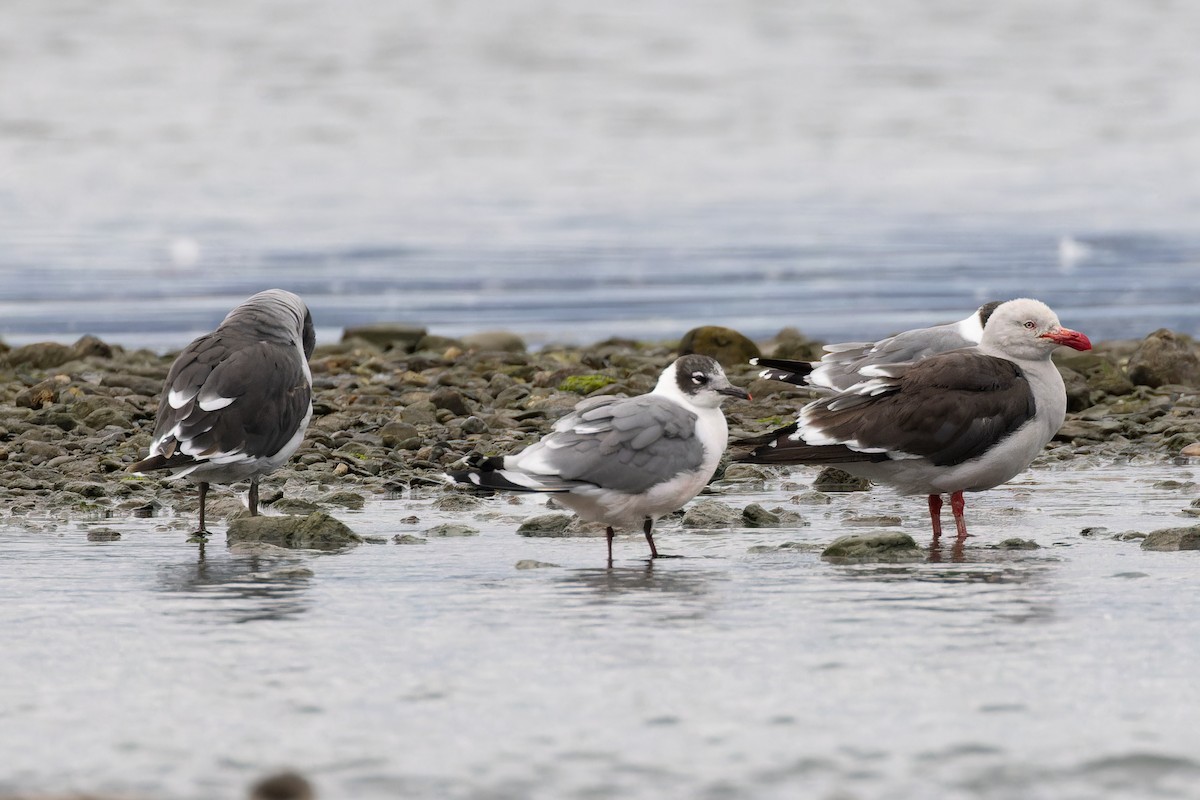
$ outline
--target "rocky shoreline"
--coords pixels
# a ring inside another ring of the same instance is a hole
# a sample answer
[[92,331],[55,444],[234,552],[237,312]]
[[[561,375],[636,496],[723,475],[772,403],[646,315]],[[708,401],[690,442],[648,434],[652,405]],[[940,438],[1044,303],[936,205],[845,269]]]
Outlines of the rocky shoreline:
[[[613,339],[586,346],[548,346],[531,353],[517,335],[499,332],[454,339],[433,335],[418,327],[386,324],[348,330],[340,343],[318,347],[311,360],[315,413],[304,442],[290,463],[263,481],[263,505],[283,514],[360,507],[365,499],[419,492],[458,494],[439,477],[445,468],[472,451],[500,454],[514,451],[546,433],[554,421],[584,397],[595,394],[636,394],[651,390],[662,367],[681,351],[707,353],[722,361],[732,382],[749,389],[755,400],[726,404],[732,439],[786,423],[810,393],[785,384],[758,379],[747,358],[760,353],[785,358],[816,358],[822,345],[790,328],[759,344],[725,328],[697,328],[678,342],[652,343]],[[160,390],[174,355],[122,348],[87,335],[73,345],[38,343],[12,349],[0,344],[0,494],[8,523],[49,515],[62,519],[158,515],[182,529],[194,524],[197,496],[191,484],[129,474],[126,467],[146,454]],[[1073,459],[1171,458],[1200,439],[1200,345],[1185,335],[1161,329],[1142,340],[1099,343],[1091,353],[1064,352],[1056,360],[1068,386],[1069,418],[1036,465]],[[224,490],[209,496],[208,514],[211,520],[230,520],[245,511],[238,494]],[[737,470],[763,470],[765,480],[783,473],[738,464]]]

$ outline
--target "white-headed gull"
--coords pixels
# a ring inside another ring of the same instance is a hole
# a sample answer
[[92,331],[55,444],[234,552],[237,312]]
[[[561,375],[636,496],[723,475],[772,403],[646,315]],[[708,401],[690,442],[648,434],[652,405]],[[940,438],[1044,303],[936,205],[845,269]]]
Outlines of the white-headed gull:
[[941,494],[949,494],[959,540],[966,538],[963,491],[983,491],[1005,482],[1027,468],[1065,421],[1066,398],[1063,380],[1049,356],[1060,345],[1079,350],[1090,350],[1090,342],[1084,334],[1062,327],[1053,311],[1038,300],[1018,299],[1002,303],[992,312],[979,345],[904,363],[864,366],[860,382],[841,392],[807,403],[792,426],[737,444],[758,446],[736,460],[770,464],[833,464],[855,475],[893,486],[902,494],[927,494],[934,538],[940,536]]
[[474,459],[469,470],[447,473],[452,481],[495,490],[553,493],[556,500],[586,520],[601,522],[607,526],[608,563],[611,567],[614,528],[642,527],[653,557],[659,557],[651,532],[654,518],[676,510],[699,493],[713,475],[727,444],[727,423],[720,406],[727,397],[749,398],[748,392],[731,384],[718,363],[706,355],[683,355],[664,370],[652,392],[630,398],[606,396],[585,399],[553,426],[552,432],[515,455]]
[[765,358],[751,359],[751,364],[766,367],[758,376],[762,378],[809,386],[826,391],[842,391],[863,380],[861,369],[876,364],[887,364],[916,361],[942,352],[978,344],[989,319],[1001,302],[995,301],[983,305],[966,318],[958,322],[906,331],[876,342],[851,342],[826,345],[820,362],[812,362]]
[[274,289],[256,294],[232,310],[216,330],[196,339],[180,352],[168,373],[147,458],[128,467],[130,472],[170,471],[172,478],[187,477],[199,484],[199,533],[205,533],[205,500],[209,484],[250,480],[249,509],[252,516],[258,514],[258,480],[287,461],[300,445],[312,414],[312,382],[308,362],[316,342],[311,315],[300,297],[290,292]]

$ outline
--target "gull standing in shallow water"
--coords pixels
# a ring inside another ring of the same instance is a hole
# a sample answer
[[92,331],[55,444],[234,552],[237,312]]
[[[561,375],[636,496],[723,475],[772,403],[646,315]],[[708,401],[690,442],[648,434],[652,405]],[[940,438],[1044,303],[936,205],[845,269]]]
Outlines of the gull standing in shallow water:
[[766,435],[734,443],[754,448],[735,459],[749,463],[835,465],[854,475],[893,486],[902,494],[927,494],[934,540],[941,535],[942,493],[949,493],[959,541],[966,537],[963,491],[984,491],[1005,482],[1028,467],[1065,421],[1066,395],[1061,375],[1049,357],[1060,344],[1078,350],[1090,350],[1090,342],[1084,334],[1062,327],[1053,311],[1038,300],[1018,299],[1000,304],[990,316],[978,346],[955,350],[908,363],[876,364],[860,369],[860,381],[845,390],[811,402],[801,409],[796,423]]
[[171,471],[171,478],[187,477],[199,484],[199,535],[205,533],[205,500],[209,484],[250,480],[249,507],[251,515],[258,515],[258,480],[287,461],[300,445],[312,414],[312,384],[308,361],[316,342],[311,314],[298,295],[274,288],[254,295],[231,311],[216,330],[193,341],[178,355],[168,374],[159,406],[148,458],[128,467],[131,472]]
[[586,520],[607,524],[608,564],[611,568],[614,529],[641,525],[653,558],[659,557],[651,532],[654,518],[677,510],[699,493],[712,477],[728,442],[727,422],[720,407],[726,397],[750,398],[746,391],[731,384],[714,358],[695,354],[682,356],[665,369],[652,392],[627,399],[608,396],[585,399],[554,425],[552,432],[516,455],[472,459],[472,469],[447,473],[451,481],[489,489],[555,494],[555,499]]
[[906,331],[876,342],[858,342],[831,344],[824,347],[826,352],[818,362],[765,358],[751,359],[750,364],[766,367],[758,376],[764,379],[776,380],[826,391],[843,391],[863,380],[863,369],[873,365],[915,361],[950,350],[979,344],[990,317],[1002,303],[994,300],[982,306],[969,316],[958,322]]

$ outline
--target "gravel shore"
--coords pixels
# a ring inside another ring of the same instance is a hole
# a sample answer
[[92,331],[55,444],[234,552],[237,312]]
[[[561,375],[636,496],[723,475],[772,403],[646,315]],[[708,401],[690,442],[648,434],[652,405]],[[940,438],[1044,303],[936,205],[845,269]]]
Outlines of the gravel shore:
[[[263,504],[285,514],[360,506],[365,498],[396,495],[413,490],[443,491],[442,470],[470,452],[508,454],[545,434],[554,421],[587,395],[648,392],[662,369],[682,349],[711,354],[723,362],[732,381],[751,390],[755,400],[726,404],[732,438],[759,433],[787,422],[810,393],[785,384],[758,379],[747,359],[758,352],[792,358],[815,358],[821,345],[790,329],[758,344],[726,329],[704,328],[689,332],[680,342],[652,343],[614,339],[586,346],[548,346],[531,353],[517,335],[501,332],[451,339],[405,325],[380,325],[348,331],[340,343],[318,347],[312,359],[315,413],[304,442],[290,463],[263,481]],[[196,494],[191,483],[129,474],[126,467],[146,454],[161,386],[175,354],[125,349],[88,336],[71,345],[42,343],[0,350],[0,495],[10,525],[38,517],[157,516],[183,529],[195,524]],[[1069,390],[1069,419],[1039,461],[1178,455],[1182,448],[1200,440],[1200,347],[1188,337],[1161,329],[1140,341],[1104,342],[1088,353],[1065,353],[1057,360]],[[228,519],[244,511],[242,499],[232,491],[218,490],[210,496],[208,514],[214,520]]]

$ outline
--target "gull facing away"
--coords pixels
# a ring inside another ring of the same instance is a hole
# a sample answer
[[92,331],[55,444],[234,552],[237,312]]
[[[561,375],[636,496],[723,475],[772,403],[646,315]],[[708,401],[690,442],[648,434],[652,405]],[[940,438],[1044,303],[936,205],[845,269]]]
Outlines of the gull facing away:
[[298,295],[274,288],[256,294],[232,310],[216,330],[193,341],[178,355],[168,374],[159,406],[148,458],[129,466],[129,472],[171,471],[170,478],[186,477],[199,484],[199,535],[205,533],[205,501],[209,484],[250,480],[249,509],[253,516],[258,514],[258,481],[287,461],[300,445],[312,414],[312,382],[308,362],[316,342],[311,314]]
[[651,532],[654,518],[677,510],[699,493],[712,477],[728,442],[727,422],[720,406],[727,396],[749,399],[748,392],[731,384],[714,358],[694,354],[680,357],[663,371],[653,392],[627,399],[607,396],[584,399],[554,425],[552,432],[515,455],[472,459],[472,469],[446,473],[452,482],[505,491],[549,493],[585,520],[606,523],[608,564],[611,568],[614,528],[629,528],[641,525],[653,558],[659,557]]
[[863,369],[875,364],[890,364],[915,361],[946,351],[979,344],[990,317],[1002,303],[996,300],[982,306],[966,318],[954,323],[906,331],[876,342],[853,342],[826,345],[824,354],[819,362],[812,362],[765,358],[751,359],[750,364],[767,367],[758,374],[760,378],[808,386],[829,392],[844,391],[863,380]]
[[1028,467],[1064,423],[1067,399],[1062,378],[1049,356],[1060,344],[1080,351],[1092,348],[1086,335],[1063,327],[1052,310],[1037,300],[1019,299],[1001,303],[989,317],[979,345],[930,356],[915,362],[864,366],[861,381],[845,390],[808,403],[801,409],[796,423],[768,434],[734,443],[754,448],[734,460],[764,464],[834,464],[854,475],[893,486],[902,494],[927,494],[934,541],[941,535],[941,495],[949,493],[959,541],[966,537],[963,491],[983,491],[1004,483]]

